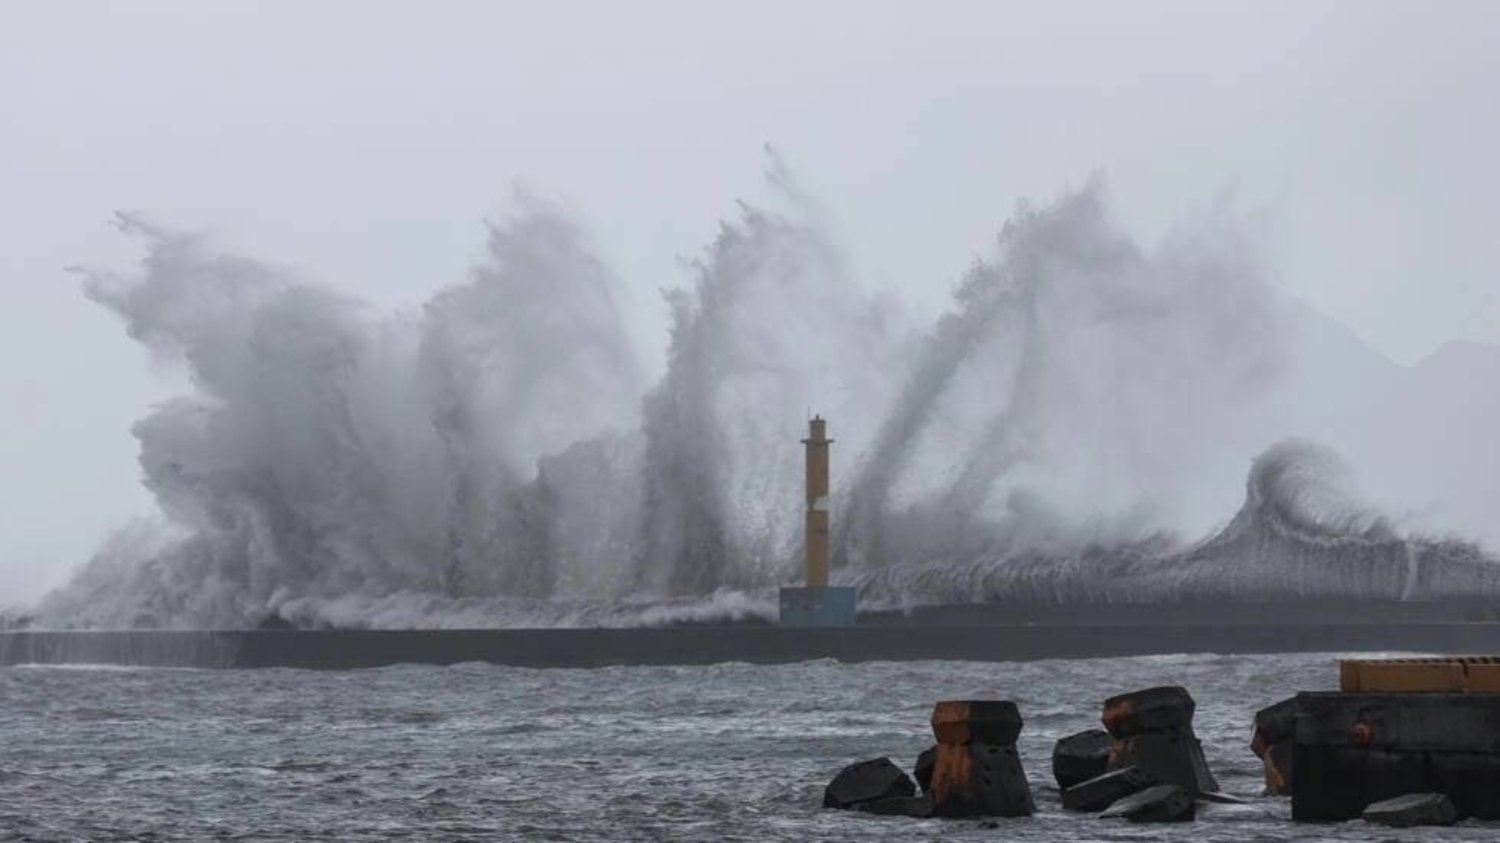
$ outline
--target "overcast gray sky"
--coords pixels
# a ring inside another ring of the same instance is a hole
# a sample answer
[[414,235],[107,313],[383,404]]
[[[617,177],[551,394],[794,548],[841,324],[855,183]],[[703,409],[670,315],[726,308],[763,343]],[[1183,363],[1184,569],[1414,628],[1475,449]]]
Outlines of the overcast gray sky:
[[104,531],[152,508],[139,486],[130,423],[174,387],[62,268],[70,264],[125,265],[138,255],[107,223],[115,209],[138,209],[169,225],[216,230],[226,242],[389,306],[414,305],[440,285],[460,279],[482,244],[481,220],[504,210],[513,181],[566,204],[584,219],[628,287],[625,303],[648,354],[662,347],[658,288],[682,279],[678,258],[698,252],[736,199],[762,196],[763,143],[774,143],[837,220],[837,235],[867,279],[933,308],[1021,197],[1049,198],[1102,169],[1123,222],[1148,240],[1230,187],[1243,207],[1265,210],[1276,282],[1343,322],[1394,359],[1411,363],[1453,337],[1500,341],[1500,87],[1500,2],[1393,3],[609,2],[10,2],[0,5],[0,557],[0,605],[34,597],[88,555]]

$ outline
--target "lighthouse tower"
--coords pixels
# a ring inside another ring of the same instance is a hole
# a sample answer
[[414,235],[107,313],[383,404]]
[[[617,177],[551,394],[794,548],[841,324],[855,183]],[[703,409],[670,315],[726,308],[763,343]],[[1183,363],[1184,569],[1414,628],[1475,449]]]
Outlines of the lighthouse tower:
[[834,440],[827,439],[827,421],[815,415],[809,422],[809,436],[801,441],[805,447],[805,477],[806,499],[804,549],[805,587],[784,587],[780,594],[780,619],[783,626],[834,626],[853,625],[856,613],[855,588],[829,586],[829,538],[831,499],[830,490],[830,447]]

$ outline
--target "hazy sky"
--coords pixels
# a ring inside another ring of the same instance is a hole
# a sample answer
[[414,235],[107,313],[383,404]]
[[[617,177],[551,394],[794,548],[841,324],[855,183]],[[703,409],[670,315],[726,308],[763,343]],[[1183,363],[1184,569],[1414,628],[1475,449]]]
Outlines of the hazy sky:
[[174,387],[63,268],[76,263],[126,267],[138,252],[107,224],[116,209],[143,210],[160,223],[213,230],[226,242],[389,306],[414,306],[439,285],[461,279],[483,243],[482,219],[502,213],[515,181],[578,212],[628,286],[624,302],[648,354],[663,345],[658,289],[684,277],[678,259],[698,252],[736,200],[762,197],[763,143],[773,143],[834,216],[837,234],[866,278],[932,308],[1021,197],[1049,198],[1102,169],[1124,223],[1147,240],[1232,188],[1242,207],[1263,211],[1275,281],[1348,325],[1395,360],[1411,363],[1453,337],[1500,341],[1500,50],[1500,3],[1253,3],[495,2],[8,2],[0,5],[0,539],[0,605],[33,598],[86,556],[106,530],[153,508],[139,485],[130,423]]

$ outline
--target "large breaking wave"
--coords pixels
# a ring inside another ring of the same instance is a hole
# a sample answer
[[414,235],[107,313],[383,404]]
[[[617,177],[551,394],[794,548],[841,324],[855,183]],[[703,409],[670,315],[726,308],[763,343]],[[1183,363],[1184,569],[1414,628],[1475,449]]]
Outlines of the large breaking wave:
[[[123,318],[130,336],[190,374],[191,392],[155,409],[135,426],[145,483],[160,503],[161,519],[124,527],[37,614],[53,626],[250,626],[274,615],[301,625],[375,626],[612,625],[769,617],[776,588],[799,576],[801,451],[807,407],[831,418],[836,441],[835,580],[858,585],[868,606],[1020,600],[1046,603],[1345,595],[1409,599],[1500,592],[1499,566],[1474,543],[1413,537],[1358,503],[1331,452],[1293,440],[1272,398],[1291,366],[1285,312],[1231,213],[1211,210],[1146,251],[1111,222],[1097,182],[1044,207],[1021,207],[957,286],[949,309],[929,325],[892,299],[866,291],[780,172],[778,209],[743,207],[694,265],[689,283],[667,293],[672,329],[664,372],[651,383],[614,301],[617,282],[578,225],[548,205],[522,198],[512,216],[490,227],[486,257],[465,282],[440,291],[417,312],[386,314],[286,270],[220,251],[205,237],[159,229],[127,215],[120,226],[146,248],[138,273],[86,275],[87,295]],[[1257,452],[1239,512],[1224,526],[1246,465]]]

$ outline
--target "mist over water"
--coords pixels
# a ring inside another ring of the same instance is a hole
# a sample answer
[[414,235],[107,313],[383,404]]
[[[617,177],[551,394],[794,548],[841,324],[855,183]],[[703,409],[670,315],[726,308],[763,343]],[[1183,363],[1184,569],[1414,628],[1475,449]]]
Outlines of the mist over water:
[[[578,224],[547,204],[520,196],[512,215],[490,226],[485,257],[465,281],[439,291],[417,311],[388,314],[282,268],[217,250],[210,240],[121,216],[120,227],[146,250],[132,274],[86,273],[86,294],[121,317],[131,337],[188,372],[192,389],[136,423],[144,481],[161,506],[160,520],[125,526],[37,614],[51,626],[247,626],[274,614],[302,625],[447,626],[650,623],[769,615],[776,588],[799,577],[805,411],[827,416],[835,443],[835,581],[860,585],[866,605],[1013,600],[1053,602],[1330,595],[1414,598],[1500,592],[1500,564],[1471,541],[1423,538],[1363,501],[1334,450],[1290,436],[1337,432],[1347,367],[1307,358],[1307,321],[1266,279],[1255,244],[1231,209],[1211,208],[1147,248],[1113,222],[1097,181],[1046,205],[1020,207],[957,285],[948,309],[932,324],[862,284],[783,172],[773,172],[776,208],[742,207],[666,297],[672,329],[664,368],[639,358],[613,297],[619,284]],[[1399,449],[1390,436],[1364,439],[1360,457]]]

